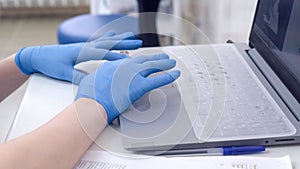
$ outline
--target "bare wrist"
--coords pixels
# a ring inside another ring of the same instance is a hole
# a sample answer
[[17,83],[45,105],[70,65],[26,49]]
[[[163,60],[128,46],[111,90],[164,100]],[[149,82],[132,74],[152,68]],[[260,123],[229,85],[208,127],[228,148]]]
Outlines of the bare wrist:
[[100,104],[96,101],[92,99],[86,98],[79,98],[74,102],[74,106],[77,116],[79,122],[82,128],[92,141],[94,141],[105,127],[107,122],[107,115],[105,110],[101,104]]

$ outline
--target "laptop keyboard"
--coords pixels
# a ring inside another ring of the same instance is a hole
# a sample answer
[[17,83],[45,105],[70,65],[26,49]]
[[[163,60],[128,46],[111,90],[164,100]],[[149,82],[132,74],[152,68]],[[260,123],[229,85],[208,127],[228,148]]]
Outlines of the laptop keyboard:
[[[197,115],[191,116],[194,132],[197,138],[201,141],[220,141],[236,139],[252,139],[266,137],[271,137],[286,136],[294,134],[296,130],[287,118],[284,113],[272,98],[241,55],[233,45],[214,45],[204,53],[206,56],[202,53],[197,54],[197,48],[179,47],[175,47],[165,48],[164,51],[176,59],[179,64],[184,65],[188,71],[183,71],[184,76],[189,78],[183,79],[179,83],[179,87],[189,88],[196,91],[187,97],[185,95],[182,99],[185,106],[190,108],[187,112],[195,111]],[[199,52],[204,50],[199,48]],[[192,103],[189,97],[192,97]],[[186,103],[184,100],[190,100]]]

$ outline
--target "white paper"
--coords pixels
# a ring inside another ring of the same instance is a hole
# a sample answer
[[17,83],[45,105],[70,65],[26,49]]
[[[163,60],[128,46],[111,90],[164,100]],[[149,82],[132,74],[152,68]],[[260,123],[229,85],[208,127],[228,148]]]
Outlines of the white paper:
[[183,169],[181,168],[190,169],[292,169],[291,161],[289,156],[285,156],[276,158],[264,157],[256,157],[234,156],[219,156],[203,157],[199,156],[195,157],[178,157],[166,158],[162,157],[142,156],[120,155],[107,152],[99,151],[88,151],[78,163],[74,169],[135,169],[139,168],[146,169],[154,169],[152,168],[161,169]]

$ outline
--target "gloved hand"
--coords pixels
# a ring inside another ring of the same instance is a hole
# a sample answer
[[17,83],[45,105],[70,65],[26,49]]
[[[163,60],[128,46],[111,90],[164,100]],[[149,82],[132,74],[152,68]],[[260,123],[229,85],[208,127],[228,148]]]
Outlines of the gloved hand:
[[16,64],[20,68],[22,72],[28,75],[39,72],[50,77],[79,84],[82,79],[87,75],[79,70],[74,69],[74,66],[79,63],[91,60],[115,60],[125,58],[128,56],[126,55],[109,51],[110,50],[127,50],[140,48],[142,44],[142,40],[135,40],[133,33],[127,33],[116,35],[112,32],[108,32],[106,35],[90,42],[84,43],[78,43],[66,45],[59,45],[39,46],[23,48],[16,54],[15,59]]
[[98,70],[84,78],[80,84],[77,95],[75,100],[82,98],[90,98],[95,100],[105,108],[108,119],[108,123],[111,123],[118,115],[124,111],[134,102],[149,91],[170,83],[177,79],[180,75],[180,71],[175,70],[155,76],[147,77],[154,73],[170,69],[174,67],[177,62],[164,54],[158,54],[160,55],[142,56],[132,58],[128,58],[104,63]]
[[131,40],[129,39],[133,40],[137,38],[136,37],[132,32],[126,32],[121,34],[117,34],[113,31],[109,31],[103,34],[104,35],[96,36],[92,37],[89,41],[104,40]]

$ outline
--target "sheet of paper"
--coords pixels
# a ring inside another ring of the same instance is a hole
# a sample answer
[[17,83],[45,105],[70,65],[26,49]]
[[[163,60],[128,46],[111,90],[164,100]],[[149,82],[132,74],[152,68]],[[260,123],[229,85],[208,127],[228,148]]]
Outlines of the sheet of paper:
[[120,155],[107,152],[99,151],[88,151],[78,163],[74,169],[134,169],[138,168],[149,169],[167,169],[165,168],[180,169],[184,168],[189,169],[231,169],[292,169],[291,161],[289,156],[280,157],[278,158],[256,157],[232,156],[223,156],[205,157],[201,156],[193,157],[174,157],[170,158],[160,157],[140,156],[136,156]]

